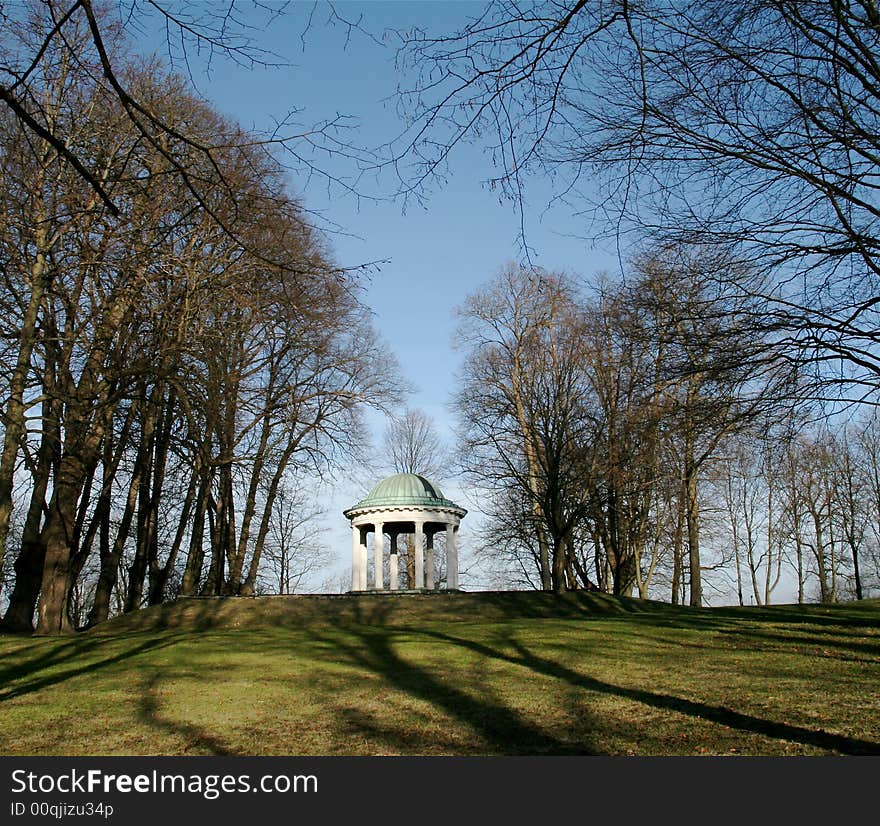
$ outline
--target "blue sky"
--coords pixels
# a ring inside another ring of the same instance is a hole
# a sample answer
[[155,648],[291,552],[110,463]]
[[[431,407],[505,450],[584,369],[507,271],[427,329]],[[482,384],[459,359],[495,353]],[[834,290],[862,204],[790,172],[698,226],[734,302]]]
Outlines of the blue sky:
[[[447,443],[454,439],[454,423],[449,404],[461,355],[454,347],[454,310],[473,289],[493,276],[508,261],[521,259],[519,212],[512,203],[502,201],[483,182],[494,173],[485,147],[463,144],[452,156],[447,179],[430,187],[421,203],[391,197],[399,183],[389,174],[367,175],[359,181],[358,190],[367,197],[357,198],[316,175],[310,179],[294,167],[291,171],[291,187],[328,230],[327,239],[338,263],[352,268],[367,262],[379,262],[365,282],[364,300],[374,313],[376,326],[399,361],[404,378],[416,389],[407,402],[430,413]],[[409,80],[396,74],[393,29],[416,26],[447,32],[455,30],[482,7],[480,2],[341,2],[334,7],[348,20],[358,20],[371,37],[331,21],[328,6],[294,2],[265,29],[266,14],[243,6],[243,22],[253,25],[253,44],[279,55],[288,66],[246,69],[228,60],[187,49],[188,68],[175,44],[170,47],[177,71],[188,69],[199,93],[232,119],[256,131],[268,131],[295,109],[294,119],[303,130],[342,114],[350,125],[349,141],[367,147],[381,146],[396,137],[405,126],[397,113],[395,91]],[[583,237],[584,225],[564,209],[546,210],[551,193],[541,180],[532,180],[527,189],[526,227],[534,261],[549,269],[562,269],[587,276],[618,266],[614,250],[595,246]],[[348,572],[349,531],[340,511],[364,495],[363,486],[388,473],[379,456],[375,466],[344,473],[325,491],[325,541],[338,560],[337,569],[342,577]],[[442,480],[448,493],[472,511],[462,528],[463,554],[467,551],[467,529],[479,521],[478,504],[451,478]],[[137,44],[169,58],[169,48],[162,33],[142,18],[143,32]],[[342,157],[318,156],[315,160],[333,177],[350,177],[353,165]],[[379,416],[370,419],[377,444],[385,423]]]
[[[340,264],[354,267],[366,262],[380,262],[369,277],[364,298],[375,314],[376,325],[399,359],[405,376],[417,389],[411,401],[431,414],[448,436],[451,426],[447,405],[459,356],[453,349],[454,307],[510,260],[519,259],[519,214],[512,203],[504,203],[482,183],[492,173],[490,160],[481,146],[465,145],[453,155],[447,182],[432,186],[422,204],[390,198],[398,184],[391,174],[367,175],[358,183],[359,192],[387,199],[356,198],[316,175],[310,180],[293,170],[291,186],[327,227],[329,243]],[[212,60],[210,75],[204,72],[205,62],[189,49],[190,64],[199,92],[242,125],[262,132],[293,109],[299,110],[294,120],[305,129],[341,114],[352,119],[348,139],[363,146],[378,146],[394,138],[403,128],[393,97],[400,79],[394,68],[393,36],[379,43],[387,29],[421,24],[439,31],[452,31],[482,6],[473,2],[337,2],[336,9],[348,19],[362,18],[362,24],[376,39],[328,22],[327,6],[319,6],[304,34],[313,3],[292,3],[267,31],[254,31],[255,42],[290,62],[288,67],[246,69],[219,58]],[[587,240],[571,236],[582,233],[583,226],[563,209],[544,213],[550,193],[540,181],[531,181],[527,216],[528,238],[536,262],[550,269],[564,269],[589,275],[617,264],[611,251],[593,249]],[[353,166],[343,158],[317,156],[316,161],[334,177],[349,177]],[[266,15],[249,12],[255,26],[262,26]],[[157,40],[159,54],[167,49]]]
[[[449,175],[426,190],[420,203],[392,197],[399,182],[390,174],[367,175],[358,182],[359,198],[317,176],[306,177],[303,168],[291,164],[290,186],[327,232],[328,243],[338,263],[349,268],[377,261],[364,283],[364,301],[373,311],[375,325],[399,361],[403,376],[415,389],[407,403],[430,413],[447,443],[454,440],[454,419],[449,407],[462,354],[454,348],[455,307],[510,260],[521,260],[520,216],[513,203],[503,202],[483,182],[495,173],[485,145],[460,145],[450,159]],[[175,44],[170,47],[177,71],[188,69],[199,93],[230,118],[255,131],[269,131],[291,111],[300,130],[343,115],[350,128],[346,135],[353,144],[376,148],[394,139],[405,127],[397,112],[395,93],[399,84],[405,87],[413,80],[396,74],[393,29],[417,26],[446,34],[460,28],[483,4],[469,1],[401,2],[336,2],[335,9],[348,20],[358,20],[368,35],[333,22],[328,5],[299,2],[286,3],[285,13],[266,26],[267,13],[243,5],[238,11],[256,46],[279,55],[284,66],[248,68],[189,49],[185,65]],[[618,253],[610,241],[595,242],[586,221],[564,206],[547,207],[553,194],[545,180],[526,180],[525,227],[533,261],[547,268],[578,274],[589,280],[600,272],[619,273]],[[336,561],[328,576],[344,589],[350,570],[350,531],[341,511],[364,496],[366,489],[389,472],[380,455],[368,467],[346,469],[319,493],[325,514],[322,524],[323,541]],[[462,565],[468,566],[469,535],[480,521],[479,502],[450,473],[442,482],[445,493],[471,510],[461,529]],[[144,16],[137,47],[168,57],[169,48],[162,33]],[[353,165],[342,156],[315,156],[315,160],[332,178],[350,178]],[[470,589],[487,585],[487,579],[463,573],[462,584]],[[369,419],[378,446],[385,423],[379,415]],[[189,5],[210,15],[218,7],[206,1]]]
[[[359,198],[317,176],[307,177],[301,168],[291,167],[291,187],[327,230],[327,239],[338,263],[350,267],[378,261],[365,283],[364,300],[374,313],[375,325],[398,359],[405,380],[416,389],[407,402],[431,414],[446,442],[454,441],[454,421],[449,404],[461,355],[454,346],[454,310],[473,289],[493,276],[509,260],[521,260],[520,216],[513,203],[501,201],[483,182],[494,173],[485,146],[462,145],[453,153],[445,182],[432,185],[420,203],[392,197],[399,183],[391,174],[367,175],[358,182]],[[240,125],[260,132],[269,131],[292,110],[302,131],[341,115],[351,127],[346,136],[353,144],[376,148],[396,138],[405,126],[397,112],[395,94],[399,84],[406,86],[411,79],[396,74],[393,29],[417,26],[440,32],[453,32],[482,7],[480,2],[340,2],[334,6],[347,20],[358,20],[370,36],[333,21],[327,5],[296,1],[266,27],[267,13],[242,5],[240,17],[251,29],[254,45],[278,55],[286,66],[244,68],[231,61],[189,48],[183,63],[178,45],[165,42],[164,33],[144,17],[137,46],[173,59],[176,70],[189,72],[198,92]],[[527,181],[525,223],[534,263],[589,276],[618,267],[615,250],[590,243],[583,222],[564,208],[547,209],[551,191],[542,180]],[[388,473],[380,455],[373,466],[343,472],[323,493],[325,541],[337,561],[333,572],[343,579],[349,572],[349,528],[340,511],[362,497],[365,488]],[[467,561],[468,533],[479,521],[479,504],[450,476],[442,481],[446,493],[472,511],[462,526],[463,565]],[[317,155],[315,161],[333,177],[350,178],[354,167],[343,157]],[[370,416],[374,439],[378,445],[385,422],[380,416]],[[463,584],[473,587],[483,583],[463,576]],[[205,13],[216,10],[206,3]]]

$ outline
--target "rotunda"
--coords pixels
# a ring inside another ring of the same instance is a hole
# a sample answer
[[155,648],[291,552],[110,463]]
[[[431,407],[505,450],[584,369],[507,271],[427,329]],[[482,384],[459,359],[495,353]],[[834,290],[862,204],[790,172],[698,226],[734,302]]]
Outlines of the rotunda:
[[[413,535],[414,583],[408,583],[412,590],[436,590],[439,586],[435,576],[434,537],[445,530],[446,544],[446,590],[458,590],[459,584],[457,538],[460,522],[467,511],[445,497],[437,486],[424,477],[416,474],[396,474],[380,481],[366,497],[343,513],[351,521],[352,537],[352,591],[387,590],[384,575],[384,535],[390,536],[388,590],[399,591],[399,568],[398,539],[399,535]],[[368,536],[371,532],[374,536],[372,555],[372,589],[368,584]]]

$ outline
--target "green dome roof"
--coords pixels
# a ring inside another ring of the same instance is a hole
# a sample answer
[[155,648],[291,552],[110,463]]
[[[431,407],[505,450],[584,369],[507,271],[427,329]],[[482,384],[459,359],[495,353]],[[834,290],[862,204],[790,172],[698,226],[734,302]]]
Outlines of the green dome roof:
[[360,508],[394,506],[409,506],[409,505],[434,507],[459,508],[454,502],[445,498],[440,488],[424,477],[416,474],[397,474],[380,481],[366,497],[349,510],[355,510]]

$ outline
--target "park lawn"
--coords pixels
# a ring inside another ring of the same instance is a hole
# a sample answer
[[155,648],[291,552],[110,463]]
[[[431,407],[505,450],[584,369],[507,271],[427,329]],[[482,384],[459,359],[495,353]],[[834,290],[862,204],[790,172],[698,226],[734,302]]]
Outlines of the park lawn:
[[479,595],[469,595],[467,618],[413,598],[393,623],[320,616],[320,606],[299,623],[272,620],[286,605],[249,600],[223,604],[223,622],[173,626],[166,620],[176,608],[163,606],[163,627],[134,629],[124,619],[96,631],[62,639],[0,635],[0,754],[7,755],[569,755],[771,755],[880,754],[880,602],[829,607],[697,610],[667,606],[616,611],[606,596],[598,611],[526,611],[524,617],[487,610],[480,620]]

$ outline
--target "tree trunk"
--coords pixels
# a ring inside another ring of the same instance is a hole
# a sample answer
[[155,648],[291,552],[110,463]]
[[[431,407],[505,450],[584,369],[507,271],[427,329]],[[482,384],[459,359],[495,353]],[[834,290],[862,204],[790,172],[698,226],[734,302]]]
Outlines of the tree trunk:
[[207,468],[198,469],[199,479],[198,491],[193,519],[186,565],[181,584],[180,596],[193,596],[198,592],[204,563],[204,532],[205,520],[208,508],[211,483],[211,475]]
[[[231,594],[240,594],[242,590],[242,577],[250,536],[252,522],[256,509],[256,503],[260,480],[262,476],[271,429],[271,417],[267,414],[263,419],[259,443],[255,453],[245,504],[240,527],[238,541],[230,560],[227,592]],[[268,393],[271,395],[271,384]]]
[[[43,433],[38,451],[33,488],[29,507],[22,533],[21,547],[14,565],[16,574],[15,583],[3,624],[12,631],[33,631],[34,617],[42,580],[42,574],[45,557],[45,546],[41,538],[41,525],[46,507],[46,497],[53,466],[57,460],[60,437],[54,402],[50,397],[45,404]],[[51,365],[47,363],[43,388],[51,386]]]
[[119,568],[124,548],[129,534],[135,511],[137,495],[140,484],[140,467],[137,462],[131,478],[124,509],[112,548],[106,548],[103,541],[99,575],[92,607],[85,624],[90,627],[106,620],[109,615],[110,601],[113,590],[117,584]]
[[198,485],[198,475],[194,472],[191,476],[174,539],[168,557],[164,566],[151,567],[148,600],[148,605],[157,605],[164,601],[168,581],[174,569],[189,521]]
[[734,493],[732,485],[732,474],[728,470],[728,493],[729,513],[731,521],[732,540],[735,557],[738,602],[740,606],[744,606],[743,585],[742,578],[739,533],[737,524],[736,509],[734,501]]
[[686,486],[683,480],[680,493],[677,501],[676,520],[673,544],[673,568],[671,586],[671,602],[674,606],[680,603],[682,572],[683,538],[684,534],[686,491]]
[[[270,528],[273,509],[282,477],[300,441],[293,439],[287,446],[279,461],[272,478],[267,492],[260,524],[248,573],[244,584],[241,590],[242,595],[251,596],[255,592],[256,579],[266,538]],[[413,558],[412,551],[408,557]]]
[[513,363],[512,385],[517,421],[522,435],[524,452],[527,464],[527,485],[539,549],[540,574],[543,591],[558,590],[558,573],[555,569],[555,560],[553,562],[554,570],[551,571],[550,544],[544,525],[544,515],[539,503],[542,497],[538,482],[540,475],[540,466],[535,448],[533,430],[529,424],[522,396],[522,368],[518,351]]
[[138,479],[135,556],[129,568],[128,586],[125,603],[125,613],[137,610],[141,605],[148,562],[149,547],[154,527],[152,523],[151,490],[153,459],[155,443],[157,389],[154,388],[147,401],[145,388],[141,393],[142,413],[140,440],[136,460],[135,474]]
[[853,563],[856,594],[856,600],[863,600],[863,593],[859,559],[859,552],[856,544],[851,544],[851,550]]
[[70,544],[75,526],[78,499],[84,476],[84,469],[79,459],[68,456],[62,458],[59,476],[41,535],[41,540],[45,548],[42,582],[38,611],[37,633],[41,635],[65,634],[72,631],[68,615],[68,603],[72,583],[70,575],[71,550]]
[[45,215],[41,205],[34,229],[36,254],[31,270],[31,291],[21,324],[16,363],[10,379],[9,392],[4,413],[3,449],[0,455],[0,569],[2,567],[5,554],[13,503],[12,498],[16,465],[25,429],[25,410],[24,395],[31,366],[31,359],[37,338],[37,320],[46,290],[48,272]]
[[[161,578],[158,556],[159,550],[159,515],[172,430],[174,418],[175,392],[170,390],[168,396],[163,401],[154,442],[154,455],[152,465],[152,478],[150,488],[149,511],[149,530],[147,540],[147,567],[150,583],[148,590],[148,604],[155,604],[153,591]],[[161,601],[162,588],[160,586],[158,601]]]
[[689,556],[690,582],[690,606],[699,608],[702,604],[702,591],[700,561],[699,532],[698,476],[696,469],[690,463],[685,466],[686,516]]
[[566,592],[566,568],[565,537],[554,538],[553,545],[552,566],[552,584],[554,593],[559,594]]
[[223,475],[221,467],[220,480],[220,501],[215,500],[212,496],[209,500],[208,516],[210,537],[211,561],[207,577],[200,592],[204,596],[215,596],[221,593],[223,582],[223,575],[225,568],[225,550],[224,539],[227,535],[224,525],[225,518],[223,499]]
[[800,535],[796,536],[796,557],[798,584],[798,604],[803,605],[805,601],[804,576],[803,555],[803,550]]

